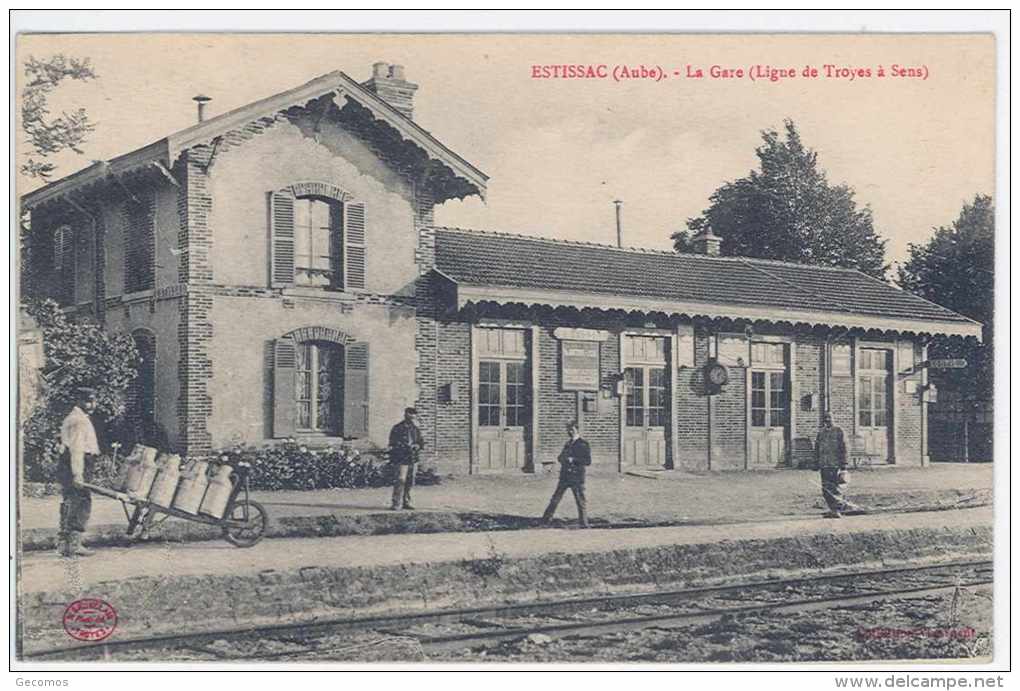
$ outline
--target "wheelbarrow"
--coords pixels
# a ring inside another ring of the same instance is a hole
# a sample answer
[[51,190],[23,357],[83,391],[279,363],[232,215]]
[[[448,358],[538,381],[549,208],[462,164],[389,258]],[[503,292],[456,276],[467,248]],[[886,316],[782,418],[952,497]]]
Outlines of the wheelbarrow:
[[100,495],[121,501],[128,523],[127,536],[137,535],[141,539],[145,539],[152,528],[161,525],[167,518],[172,517],[219,527],[225,540],[237,547],[252,547],[262,539],[268,525],[268,515],[264,507],[249,497],[249,477],[251,466],[247,463],[241,462],[233,465],[233,485],[223,516],[219,518],[199,513],[190,513],[171,507],[154,505],[146,498],[89,483],[81,483],[84,487]]

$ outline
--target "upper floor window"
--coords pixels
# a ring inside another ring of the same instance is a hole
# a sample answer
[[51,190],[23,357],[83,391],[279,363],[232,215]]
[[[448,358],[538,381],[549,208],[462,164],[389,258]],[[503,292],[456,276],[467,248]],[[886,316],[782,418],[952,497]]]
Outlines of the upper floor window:
[[342,204],[333,200],[311,197],[295,198],[294,207],[295,283],[301,285],[343,287],[342,255],[343,249],[342,226]]
[[270,193],[271,264],[270,269],[271,286],[278,287],[299,285],[348,290],[364,289],[366,281],[366,217],[364,204],[352,201],[349,195],[335,186],[323,183],[298,183]]
[[75,294],[77,267],[77,245],[75,229],[68,225],[64,225],[57,228],[54,234],[53,257],[53,266],[56,273],[52,295],[60,305],[75,305]]

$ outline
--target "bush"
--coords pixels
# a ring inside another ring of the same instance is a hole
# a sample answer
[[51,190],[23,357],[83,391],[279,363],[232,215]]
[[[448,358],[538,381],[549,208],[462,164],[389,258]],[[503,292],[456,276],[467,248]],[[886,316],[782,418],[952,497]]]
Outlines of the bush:
[[124,414],[126,390],[136,376],[139,359],[133,339],[127,333],[109,334],[94,322],[71,322],[52,299],[30,302],[25,309],[35,319],[43,333],[43,344],[46,362],[43,374],[45,382],[39,403],[23,425],[25,480],[49,482],[54,480],[58,453],[60,424],[73,405],[76,389],[88,386],[96,391],[97,406],[94,415],[101,421],[112,421]]
[[[250,478],[252,490],[307,490],[337,488],[381,487],[392,483],[395,470],[393,465],[379,455],[361,452],[349,446],[313,448],[290,439],[281,444],[259,447],[241,445],[219,452],[229,463],[246,462],[253,466]],[[440,478],[432,469],[421,469],[415,483],[424,485],[439,484]]]

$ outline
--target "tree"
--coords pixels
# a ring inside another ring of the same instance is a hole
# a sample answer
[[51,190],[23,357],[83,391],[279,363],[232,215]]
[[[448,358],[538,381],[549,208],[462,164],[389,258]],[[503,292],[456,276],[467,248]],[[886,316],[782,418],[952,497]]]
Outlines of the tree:
[[110,334],[94,322],[71,322],[52,299],[29,302],[26,307],[42,331],[46,364],[43,370],[44,384],[39,404],[26,421],[24,430],[26,478],[32,480],[51,481],[58,454],[60,423],[73,404],[76,390],[80,387],[89,387],[96,391],[97,408],[95,414],[105,420],[116,420],[125,412],[125,393],[137,374],[139,358],[134,341],[128,333]]
[[756,149],[761,170],[752,170],[746,177],[724,184],[711,195],[709,207],[698,217],[687,220],[687,229],[671,234],[678,252],[691,252],[690,237],[708,228],[723,238],[721,253],[725,255],[756,257],[856,269],[880,279],[885,277],[885,241],[876,236],[870,207],[857,208],[852,189],[845,185],[830,185],[817,162],[817,153],[805,147],[793,122],[785,120],[785,141],[776,130],[762,131],[763,144]]
[[49,97],[59,84],[66,79],[84,81],[95,79],[96,75],[88,58],[80,59],[59,54],[41,60],[29,56],[25,66],[26,83],[22,90],[21,126],[28,139],[29,157],[20,169],[23,175],[46,180],[57,170],[52,162],[38,160],[32,156],[44,158],[68,149],[79,154],[84,153],[81,147],[95,127],[83,107],[51,118],[48,105]]
[[897,282],[902,288],[983,323],[983,342],[979,344],[969,341],[963,343],[945,338],[936,339],[931,348],[932,357],[964,355],[968,361],[967,369],[943,372],[939,376],[939,385],[957,390],[968,400],[991,398],[994,376],[993,347],[994,315],[994,205],[990,196],[977,194],[971,203],[964,205],[957,219],[948,227],[938,227],[928,243],[908,245],[909,259],[898,268]]

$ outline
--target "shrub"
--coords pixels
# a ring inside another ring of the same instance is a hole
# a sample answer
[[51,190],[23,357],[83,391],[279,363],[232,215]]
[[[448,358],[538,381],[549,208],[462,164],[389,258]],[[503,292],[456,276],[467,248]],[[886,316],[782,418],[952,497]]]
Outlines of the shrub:
[[[314,448],[290,439],[280,444],[259,447],[240,445],[217,453],[231,463],[245,461],[253,467],[250,478],[252,490],[308,490],[334,488],[380,487],[393,483],[394,467],[378,454],[361,452],[349,446]],[[416,483],[424,485],[439,484],[439,476],[429,468],[420,471]]]
[[96,391],[97,406],[94,415],[101,420],[112,421],[124,414],[126,390],[137,374],[139,359],[133,339],[127,333],[109,334],[93,321],[74,322],[69,320],[53,300],[42,300],[29,303],[26,308],[42,330],[46,364],[44,370],[45,383],[38,405],[23,424],[25,479],[31,481],[54,481],[58,453],[60,424],[73,405],[76,390],[80,387],[90,387]]

